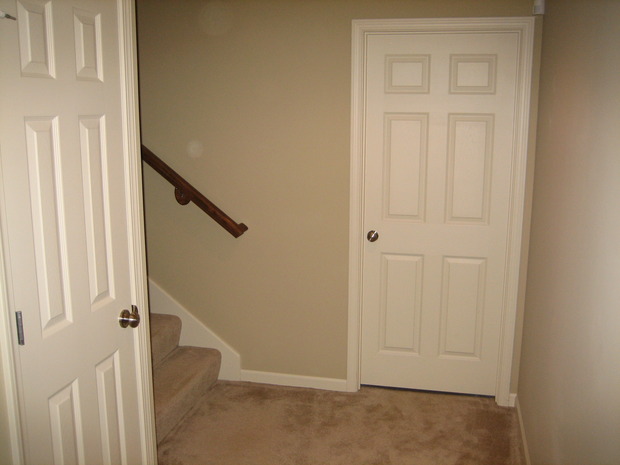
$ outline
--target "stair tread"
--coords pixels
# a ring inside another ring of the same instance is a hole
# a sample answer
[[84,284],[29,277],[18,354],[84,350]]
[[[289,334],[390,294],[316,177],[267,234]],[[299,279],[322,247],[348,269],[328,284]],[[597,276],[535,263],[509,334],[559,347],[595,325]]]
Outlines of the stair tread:
[[161,441],[183,416],[187,414],[216,382],[218,377],[221,361],[221,353],[215,349],[186,346],[181,346],[172,351],[153,371],[155,410],[157,421],[157,441]]
[[171,353],[179,345],[181,330],[181,319],[175,315],[151,313],[150,317],[151,335],[151,346],[153,366],[157,365]]

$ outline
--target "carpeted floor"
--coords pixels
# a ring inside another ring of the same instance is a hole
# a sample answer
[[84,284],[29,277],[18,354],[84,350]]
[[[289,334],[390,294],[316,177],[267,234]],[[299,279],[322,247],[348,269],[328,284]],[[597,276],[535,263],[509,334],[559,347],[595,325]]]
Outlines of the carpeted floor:
[[159,465],[524,465],[516,410],[498,407],[491,398],[364,387],[356,394],[235,382],[218,382],[211,392],[159,445]]

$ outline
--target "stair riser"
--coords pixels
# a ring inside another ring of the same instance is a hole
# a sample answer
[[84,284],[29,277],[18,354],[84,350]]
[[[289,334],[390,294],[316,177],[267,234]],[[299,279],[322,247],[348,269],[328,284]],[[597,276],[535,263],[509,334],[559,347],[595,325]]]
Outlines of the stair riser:
[[181,327],[181,320],[177,316],[160,314],[151,314],[151,345],[153,366],[155,366],[162,362],[172,351],[176,349],[180,341]]
[[157,442],[161,442],[165,437],[202,399],[217,381],[221,364],[221,353],[217,350],[198,347],[179,347],[181,327],[181,321],[177,316],[161,314],[151,314],[151,340],[153,364],[153,376]]
[[218,350],[193,347],[179,347],[168,356],[154,371],[155,405],[157,439],[159,443],[177,424],[207,393],[217,381],[221,362],[221,355]]

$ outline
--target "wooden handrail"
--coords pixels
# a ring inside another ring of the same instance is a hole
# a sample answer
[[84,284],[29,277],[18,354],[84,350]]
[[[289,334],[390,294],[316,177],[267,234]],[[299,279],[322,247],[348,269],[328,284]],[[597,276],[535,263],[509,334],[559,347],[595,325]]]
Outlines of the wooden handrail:
[[193,186],[150,150],[142,144],[141,149],[142,160],[150,166],[172,184],[175,188],[175,197],[178,203],[185,206],[190,201],[194,203],[225,229],[236,238],[242,235],[248,228],[245,224],[236,222],[209,200]]

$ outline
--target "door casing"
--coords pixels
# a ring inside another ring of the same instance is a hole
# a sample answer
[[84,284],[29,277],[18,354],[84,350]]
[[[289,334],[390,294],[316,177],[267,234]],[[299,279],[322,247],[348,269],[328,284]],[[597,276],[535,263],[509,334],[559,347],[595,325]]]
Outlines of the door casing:
[[520,48],[514,138],[513,143],[515,155],[512,168],[513,172],[510,201],[507,262],[505,273],[505,295],[503,308],[495,399],[498,404],[504,406],[514,406],[516,395],[510,392],[523,246],[523,225],[530,212],[526,210],[525,200],[528,184],[532,181],[527,172],[530,101],[534,47],[534,18],[522,17],[500,18],[453,18],[431,19],[353,20],[352,49],[352,95],[350,184],[349,289],[348,331],[347,391],[359,390],[361,377],[360,364],[363,279],[362,272],[364,245],[364,140],[365,84],[364,80],[365,60],[365,45],[368,35],[381,33],[434,32],[512,32],[518,34]]
[[[130,284],[135,303],[141,309],[148,309],[146,262],[146,254],[144,237],[142,187],[142,169],[140,155],[137,67],[137,50],[135,32],[135,0],[117,0],[119,12],[119,26],[122,30],[122,35],[119,39],[122,50],[121,75],[122,75],[123,121],[126,136],[123,141],[125,153],[136,154],[127,161],[126,189],[128,193],[127,207],[131,214],[128,226],[130,234],[130,264],[132,280]],[[14,351],[12,342],[16,336],[15,331],[15,322],[11,314],[7,294],[7,275],[11,272],[7,267],[4,225],[0,225],[0,285],[0,354],[11,449],[10,456],[14,465],[24,464],[23,438],[20,411],[20,397],[17,380],[18,359]],[[141,437],[134,439],[140,442],[143,457],[156,464],[155,424],[152,385],[152,371],[150,355],[150,333],[147,315],[143,323],[136,328],[136,358],[139,368],[137,375],[138,385],[139,408],[143,427]],[[3,192],[0,188],[0,205],[4,204]]]

